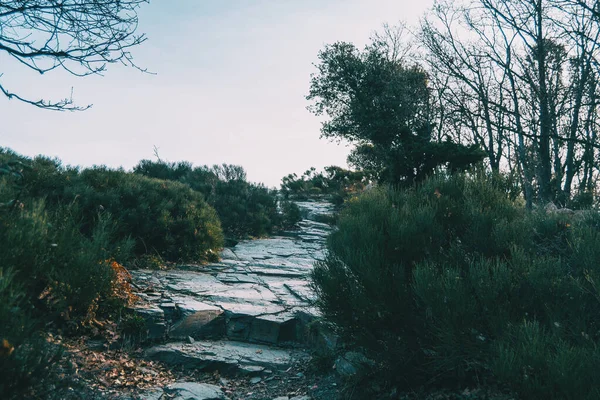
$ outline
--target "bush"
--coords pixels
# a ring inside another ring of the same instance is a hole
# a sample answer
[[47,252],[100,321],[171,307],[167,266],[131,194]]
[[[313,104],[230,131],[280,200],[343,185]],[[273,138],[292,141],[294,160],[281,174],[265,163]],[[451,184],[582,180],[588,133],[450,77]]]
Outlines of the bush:
[[[129,259],[133,251],[153,262],[161,257],[172,260],[199,260],[214,259],[223,239],[216,211],[204,201],[203,196],[181,183],[148,178],[131,173],[99,167],[82,170],[64,167],[56,160],[40,157],[31,160],[0,148],[0,322],[0,392],[4,398],[72,398],[78,395],[58,390],[60,381],[56,375],[58,363],[64,368],[60,346],[47,342],[47,330],[58,330],[63,334],[75,334],[97,318],[110,317],[134,299],[129,282],[131,276],[120,263]],[[131,320],[122,327],[127,335],[133,335]]]
[[282,225],[285,227],[292,227],[302,220],[303,216],[301,210],[297,204],[289,201],[283,201],[280,203],[283,217]]
[[0,327],[0,393],[7,399],[34,398],[33,393],[40,397],[45,397],[51,389],[48,384],[54,377],[54,364],[61,355],[61,350],[47,343],[39,331],[39,323],[31,315],[30,305],[25,291],[16,280],[14,271],[0,268],[0,319],[2,323]]
[[316,265],[313,277],[323,315],[336,324],[348,342],[365,349],[384,366],[388,381],[406,387],[428,383],[443,385],[467,384],[481,379],[493,379],[511,386],[526,398],[573,399],[598,399],[597,379],[600,374],[600,359],[596,349],[600,339],[600,306],[597,283],[600,278],[600,218],[595,214],[570,216],[529,213],[514,199],[499,178],[459,176],[436,176],[413,188],[404,190],[377,189],[350,200],[338,220],[338,229],[329,238],[327,260]]
[[112,216],[114,240],[119,241],[131,239],[134,243],[135,254],[139,256],[144,254],[157,255],[169,261],[197,261],[214,260],[223,242],[222,230],[215,210],[205,202],[203,196],[181,183],[149,178],[119,170],[111,170],[105,167],[97,167],[81,170],[62,166],[60,161],[41,157],[29,160],[9,152],[0,154],[15,161],[23,162],[27,167],[21,170],[23,187],[17,193],[23,199],[45,199],[46,206],[52,211],[68,205],[83,235],[91,236],[100,219]]
[[148,178],[134,174],[101,168],[83,170],[79,175],[80,184],[74,187],[66,187],[65,194],[67,199],[76,199],[82,210],[83,220],[92,224],[98,214],[110,213],[117,222],[116,233],[118,238],[132,237],[136,242],[136,254],[157,254],[169,261],[190,260],[199,261],[216,259],[218,249],[222,247],[223,239],[220,223],[216,211],[204,201],[203,196],[181,183]]
[[286,198],[292,197],[296,199],[303,200],[313,197],[327,197],[331,199],[334,204],[342,204],[345,198],[358,192],[362,191],[373,177],[370,171],[354,171],[346,170],[336,166],[329,166],[324,169],[324,172],[317,173],[314,167],[306,171],[299,177],[295,174],[290,174],[282,178],[281,191]]
[[282,206],[283,216],[278,210],[277,192],[266,187],[248,182],[243,167],[225,164],[221,165],[194,167],[186,162],[170,163],[159,161],[142,160],[134,169],[135,173],[150,177],[154,177],[173,180],[187,184],[195,191],[202,194],[207,202],[215,208],[220,219],[225,234],[231,238],[260,237],[270,234],[284,225],[298,222],[293,214],[293,210]]
[[[69,217],[68,209],[60,209],[52,213],[45,210],[42,202],[20,203],[19,207],[0,210],[0,322],[0,391],[5,398],[44,398],[56,387],[55,364],[61,356],[60,348],[46,342],[43,332],[49,323],[69,331],[80,328],[78,322],[95,318],[97,314],[109,311],[102,307],[113,299],[113,284],[114,274],[108,262],[114,247],[109,240],[110,233],[108,221],[101,221],[94,230],[90,238],[83,236]],[[0,183],[0,193],[5,192],[6,186]],[[122,247],[121,255],[127,250]]]

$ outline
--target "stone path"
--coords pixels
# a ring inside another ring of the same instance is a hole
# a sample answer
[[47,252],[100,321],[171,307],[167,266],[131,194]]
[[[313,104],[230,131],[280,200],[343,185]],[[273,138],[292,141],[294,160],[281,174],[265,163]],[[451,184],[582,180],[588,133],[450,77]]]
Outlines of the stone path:
[[[299,224],[299,230],[285,233],[281,236],[251,241],[242,241],[232,248],[226,248],[222,253],[220,262],[202,266],[191,265],[168,271],[154,271],[144,270],[132,271],[133,281],[143,302],[134,309],[146,322],[149,340],[159,343],[145,350],[145,357],[181,368],[202,371],[217,371],[224,376],[263,376],[272,372],[289,370],[292,363],[306,356],[304,348],[310,339],[310,323],[318,314],[311,304],[314,297],[310,285],[309,276],[314,262],[325,258],[324,245],[331,226],[316,221],[333,212],[333,206],[327,203],[299,202],[305,218]],[[163,388],[148,398],[161,398],[161,390],[171,398],[201,399],[226,398],[219,392],[215,398],[214,387],[201,388],[192,382],[184,382],[169,388]],[[188,394],[194,391],[208,393],[204,396]]]

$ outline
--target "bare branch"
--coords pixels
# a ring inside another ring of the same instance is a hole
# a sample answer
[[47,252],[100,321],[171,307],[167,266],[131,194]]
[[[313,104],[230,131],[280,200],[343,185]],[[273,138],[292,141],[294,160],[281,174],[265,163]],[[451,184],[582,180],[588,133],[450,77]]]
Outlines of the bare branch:
[[[119,62],[146,73],[146,70],[136,65],[130,50],[144,42],[147,37],[143,34],[137,34],[138,22],[137,12],[140,6],[149,0],[9,0],[0,2],[0,50],[21,64],[41,75],[60,68],[78,77],[104,73],[108,64]],[[53,110],[85,110],[91,106],[78,107],[74,105],[71,98],[58,101],[31,100],[7,90],[2,85],[2,92],[6,97],[16,99],[41,108]]]

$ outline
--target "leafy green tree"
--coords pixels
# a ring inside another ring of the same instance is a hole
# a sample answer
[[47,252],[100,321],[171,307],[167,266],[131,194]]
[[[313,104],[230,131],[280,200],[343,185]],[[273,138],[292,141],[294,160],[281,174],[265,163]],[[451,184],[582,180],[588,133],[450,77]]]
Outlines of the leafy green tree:
[[427,74],[419,65],[408,66],[397,56],[398,52],[384,41],[375,40],[361,51],[351,43],[339,42],[326,46],[318,55],[317,73],[312,75],[308,100],[313,101],[308,109],[317,116],[326,115],[330,118],[322,123],[322,137],[348,141],[356,146],[349,158],[349,162],[359,169],[376,170],[380,180],[396,183],[411,183],[422,179],[440,165],[461,170],[482,159],[483,155],[476,146],[465,146],[448,141],[439,143],[432,140],[432,125],[430,119],[430,93]]

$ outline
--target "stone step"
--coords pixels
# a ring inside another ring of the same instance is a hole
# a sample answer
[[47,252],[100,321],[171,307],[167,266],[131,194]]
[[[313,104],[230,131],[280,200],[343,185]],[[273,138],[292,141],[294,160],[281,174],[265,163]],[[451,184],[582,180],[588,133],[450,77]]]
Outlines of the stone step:
[[151,360],[158,361],[185,369],[191,369],[210,372],[215,371],[227,375],[258,375],[267,370],[285,370],[291,366],[292,361],[303,354],[295,350],[277,348],[264,345],[232,341],[196,341],[192,343],[177,342],[154,346],[145,351],[145,357]]
[[185,340],[190,337],[194,339],[218,339],[223,338],[252,343],[263,343],[283,346],[295,343],[305,343],[308,339],[308,326],[315,316],[303,308],[287,310],[283,308],[272,310],[269,305],[260,306],[236,303],[227,304],[223,302],[219,305],[227,308],[224,312],[221,308],[197,301],[192,300],[187,302],[161,303],[165,308],[158,306],[146,306],[133,308],[134,312],[145,320],[148,340],[161,342],[179,340]]

